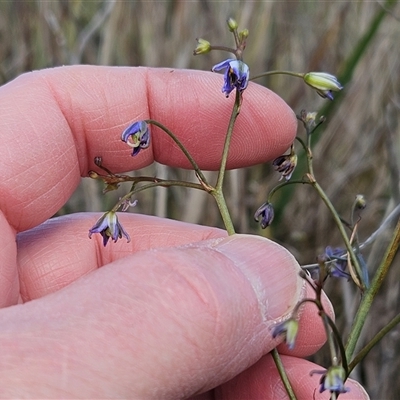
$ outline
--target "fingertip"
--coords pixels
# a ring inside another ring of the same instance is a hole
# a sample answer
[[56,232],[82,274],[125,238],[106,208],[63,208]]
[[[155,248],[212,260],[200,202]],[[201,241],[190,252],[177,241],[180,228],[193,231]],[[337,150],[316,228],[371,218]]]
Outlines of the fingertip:
[[[160,69],[148,69],[149,95],[149,107],[153,118],[158,120],[177,134],[202,168],[212,170],[218,169],[229,120],[234,103],[234,93],[227,99],[221,91],[223,75],[204,71]],[[239,116],[236,121],[229,154],[228,168],[236,168],[261,163],[281,155],[293,142],[297,128],[297,121],[294,113],[286,103],[276,94],[263,86],[251,82],[244,92]],[[181,152],[168,137],[157,128],[153,128],[157,139],[154,143],[155,159],[161,163],[176,166],[190,167],[188,161],[183,158]]]
[[[248,369],[230,381],[222,385],[216,391],[216,398],[219,400],[227,399],[232,400],[240,400],[244,398],[255,400],[260,399],[271,400],[287,398],[287,393],[275,364],[270,354],[268,354]],[[324,371],[324,369],[317,365],[306,360],[294,357],[281,355],[281,360],[293,390],[297,399],[303,399],[328,400],[331,396],[329,391],[320,392],[320,384],[321,374],[312,373],[315,371]],[[357,382],[349,378],[344,384],[350,391],[340,394],[340,398],[351,400],[368,400],[369,396],[363,387]]]
[[[285,343],[280,344],[278,347],[280,353],[298,357],[307,357],[317,352],[325,343],[327,338],[325,328],[316,306],[313,302],[306,302],[301,308],[299,314],[299,326],[294,348],[291,351]],[[322,291],[322,304],[327,315],[334,320],[334,310],[332,304],[326,294]],[[311,299],[315,299],[315,291],[307,284],[305,297]]]
[[[151,146],[132,158],[131,148],[121,141],[121,132],[134,121],[152,118],[163,124],[179,138],[201,168],[207,170],[218,170],[234,98],[233,94],[227,100],[221,91],[223,76],[217,73],[189,70],[84,66],[68,66],[28,73],[1,88],[0,107],[4,111],[2,120],[3,140],[0,155],[3,161],[0,172],[4,179],[0,183],[0,206],[12,226],[20,232],[37,225],[59,210],[79,184],[81,176],[86,176],[89,170],[97,170],[93,160],[101,156],[105,166],[115,173],[139,169],[152,163],[154,159],[164,164],[186,168],[191,167],[186,157],[168,135],[153,126]],[[234,130],[228,160],[228,168],[245,167],[268,161],[282,154],[294,140],[297,123],[293,112],[281,98],[264,87],[251,83],[243,94],[243,102]],[[15,176],[20,177],[15,185],[10,186],[7,182],[15,180]]]

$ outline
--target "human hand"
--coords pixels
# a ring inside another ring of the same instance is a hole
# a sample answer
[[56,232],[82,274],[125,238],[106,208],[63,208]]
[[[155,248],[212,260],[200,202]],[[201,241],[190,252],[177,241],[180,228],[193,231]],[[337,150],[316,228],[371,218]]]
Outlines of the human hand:
[[[100,216],[92,213],[78,214],[48,220],[69,198],[87,171],[94,168],[93,158],[101,155],[111,170],[118,172],[142,168],[155,160],[173,166],[188,167],[187,161],[166,136],[152,127],[152,146],[132,159],[129,149],[120,140],[120,132],[132,121],[151,117],[162,122],[181,138],[202,169],[217,169],[233,99],[225,99],[220,92],[222,77],[209,72],[77,66],[60,68],[27,74],[0,88],[1,138],[0,226],[3,242],[0,252],[0,351],[0,398],[188,398],[202,392],[199,398],[284,398],[283,389],[268,352],[280,342],[271,335],[272,327],[293,308],[305,291],[295,259],[283,248],[262,238],[246,235],[229,237],[221,230],[128,213],[119,216],[120,221],[131,237],[131,243],[120,241],[103,248],[100,234],[88,239],[88,230]],[[297,125],[293,113],[274,93],[250,83],[235,127],[228,164],[232,168],[260,163],[282,154],[293,140]],[[309,377],[309,372],[318,367],[300,358],[316,351],[325,341],[323,329],[313,307],[305,306],[300,323],[300,332],[293,352],[279,346],[286,369],[299,398],[318,398],[318,376]],[[340,398],[367,398],[358,384],[347,381],[351,391]]]

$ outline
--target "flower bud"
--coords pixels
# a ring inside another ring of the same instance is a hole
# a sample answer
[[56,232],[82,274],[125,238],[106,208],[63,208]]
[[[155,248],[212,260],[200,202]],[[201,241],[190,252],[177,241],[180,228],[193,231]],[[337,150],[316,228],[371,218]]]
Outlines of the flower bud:
[[275,327],[272,334],[274,339],[276,336],[280,335],[284,335],[285,337],[285,341],[289,349],[289,350],[293,350],[295,345],[295,341],[297,336],[299,324],[298,323],[295,319],[291,318],[279,324],[275,326]]
[[342,85],[339,82],[336,77],[330,74],[321,72],[309,72],[311,73],[306,73],[303,77],[305,83],[314,88],[321,97],[326,98],[333,100],[332,91],[339,91],[343,89]]
[[248,38],[249,34],[249,33],[248,29],[243,29],[245,30],[240,31],[238,34],[240,42],[242,42]]
[[198,44],[194,51],[193,52],[194,55],[205,54],[211,51],[211,44],[207,40],[200,38],[197,39]]
[[95,179],[99,178],[99,176],[95,171],[91,170],[90,172],[89,170],[88,176],[93,179]]
[[303,125],[306,130],[307,134],[312,134],[319,125],[325,121],[325,117],[321,116],[317,122],[316,116],[317,118],[317,112],[307,112],[306,110],[302,110],[300,114],[300,115],[296,117],[301,121],[302,121]]
[[366,207],[367,203],[365,198],[364,195],[360,194],[359,194],[357,195],[356,196],[355,203],[355,207],[360,210],[362,210]]
[[227,20],[227,24],[228,26],[230,31],[233,32],[238,28],[238,24],[236,20],[232,18],[230,18]]
[[346,379],[346,373],[343,367],[339,365],[329,367],[327,371],[322,372],[318,371],[311,371],[309,375],[313,375],[315,373],[322,373],[323,375],[320,380],[320,388],[319,392],[321,393],[326,390],[330,391],[331,393],[335,393],[336,396],[339,396],[339,394],[348,392],[350,389],[344,386],[344,383]]
[[274,217],[274,210],[272,204],[268,202],[267,202],[258,208],[258,209],[255,213],[254,217],[255,221],[259,223],[262,229],[264,229],[269,226],[272,222]]

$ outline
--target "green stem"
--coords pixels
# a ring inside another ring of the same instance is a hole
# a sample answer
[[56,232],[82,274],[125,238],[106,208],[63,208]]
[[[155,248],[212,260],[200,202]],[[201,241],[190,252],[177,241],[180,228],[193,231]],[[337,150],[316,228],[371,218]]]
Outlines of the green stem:
[[162,124],[155,120],[150,119],[145,121],[149,124],[155,125],[156,126],[162,130],[169,136],[171,137],[173,141],[177,144],[180,149],[184,154],[192,166],[195,171],[201,182],[204,182],[205,185],[208,186],[207,180],[193,158],[179,139],[166,127]]
[[355,269],[359,278],[361,286],[361,290],[364,291],[365,289],[365,285],[362,279],[362,274],[358,259],[355,253],[352,245],[345,230],[344,226],[338,214],[333,205],[327,196],[322,188],[317,181],[310,182],[316,190],[323,201],[329,210],[334,220],[341,235],[342,239],[349,254],[352,265]]
[[221,46],[215,45],[217,46],[212,45],[210,49],[211,50],[218,50],[228,52],[233,54],[234,55],[236,54],[236,50],[232,48],[225,46]]
[[258,79],[262,77],[273,75],[278,75],[278,74],[282,75],[286,75],[303,78],[305,74],[303,73],[298,73],[290,71],[285,71],[276,70],[272,71],[268,71],[250,78],[250,80],[253,80]]
[[295,138],[302,146],[304,150],[305,154],[309,153],[308,152],[308,149],[306,144],[304,142],[300,137],[296,136]]
[[311,149],[311,133],[307,132],[306,150],[306,155],[307,167],[309,175],[310,180],[312,185],[316,190],[323,201],[329,210],[338,228],[341,235],[342,239],[349,254],[352,265],[355,269],[359,279],[362,292],[365,288],[365,284],[362,278],[362,274],[358,259],[355,253],[352,245],[349,239],[342,221],[333,205],[328,197],[322,188],[316,180],[314,174],[313,165],[312,161],[313,157]]
[[111,210],[112,211],[116,212],[126,200],[130,199],[133,195],[147,189],[161,186],[162,187],[169,187],[176,186],[196,189],[201,190],[205,190],[203,185],[190,182],[179,181],[173,180],[165,180],[157,179],[157,181],[149,184],[141,186],[132,190],[122,197]]
[[270,202],[270,201],[275,193],[282,188],[293,184],[312,184],[308,181],[298,180],[289,180],[291,181],[286,181],[279,184],[274,187],[271,190],[268,195],[267,201]]
[[[357,43],[341,69],[341,73],[338,74],[338,79],[344,87],[351,80],[354,72],[358,66],[360,61],[368,54],[368,49],[373,39],[376,38],[378,30],[384,20],[385,16],[388,14],[385,8],[391,10],[397,4],[398,0],[387,0],[383,3],[384,8],[378,7],[364,34],[359,38]],[[325,116],[328,120],[340,104],[342,99],[346,92],[347,91],[340,91],[335,96],[335,101],[331,102],[326,102],[324,107],[320,110],[319,114]],[[287,192],[284,199],[282,198],[275,206],[275,222],[279,223],[279,222],[282,217],[284,206],[290,202],[294,194],[294,192],[291,187]],[[297,170],[301,172],[305,162],[304,157],[299,157]],[[314,145],[323,135],[313,135],[312,141]],[[298,178],[298,173],[294,172],[294,178]]]
[[353,325],[346,344],[346,355],[348,360],[352,359],[357,342],[375,296],[381,286],[384,279],[391,265],[400,244],[400,218],[393,234],[392,240],[388,247],[380,265],[377,270],[370,286],[363,297],[354,319]]
[[276,348],[272,350],[271,354],[279,373],[285,388],[290,400],[295,400],[297,399],[290,382],[288,377],[286,373],[286,371],[279,354]]
[[341,336],[340,332],[339,332],[337,327],[332,319],[326,314],[325,315],[325,316],[335,338],[337,345],[338,345],[341,356],[341,360],[343,368],[345,369],[346,373],[348,373],[349,369],[349,367],[347,361],[346,355]]
[[217,181],[215,188],[217,192],[221,192],[224,180],[229,149],[232,135],[235,122],[240,110],[241,94],[237,89],[236,94],[234,106],[231,115],[228,127],[226,136],[222,155],[221,160],[220,168]]
[[349,369],[348,374],[353,370],[358,363],[362,361],[362,360],[377,343],[392,329],[398,324],[400,323],[400,314],[396,315],[390,322],[375,335],[371,340],[356,356],[349,365]]
[[338,364],[338,359],[335,345],[335,341],[333,340],[333,336],[329,328],[329,323],[327,317],[327,316],[323,310],[320,311],[320,312],[324,327],[327,338],[331,360],[331,365],[333,366],[337,366]]
[[313,158],[311,147],[311,136],[310,132],[307,131],[307,137],[306,152],[307,168],[309,173],[315,180],[313,166],[312,162]]
[[322,188],[315,179],[312,160],[313,156],[311,150],[311,134],[307,131],[307,142],[305,147],[306,151],[306,156],[307,166],[308,172],[311,178],[310,183],[314,187],[325,204],[329,210],[338,228],[347,250],[349,254],[352,265],[356,270],[359,279],[361,284],[361,290],[365,290],[365,285],[362,278],[362,274],[358,259],[355,253],[352,245],[345,230],[344,226],[336,210],[328,197]]
[[223,185],[226,169],[228,154],[233,131],[235,122],[240,110],[241,94],[237,89],[236,91],[236,95],[234,104],[226,134],[219,172],[216,185],[214,189],[210,191],[216,201],[222,218],[226,229],[229,235],[233,235],[235,231],[227,206],[223,192]]
[[214,191],[216,192],[211,192],[215,199],[219,209],[225,228],[227,231],[228,235],[232,235],[235,234],[235,229],[231,218],[228,210],[224,195],[222,191]]

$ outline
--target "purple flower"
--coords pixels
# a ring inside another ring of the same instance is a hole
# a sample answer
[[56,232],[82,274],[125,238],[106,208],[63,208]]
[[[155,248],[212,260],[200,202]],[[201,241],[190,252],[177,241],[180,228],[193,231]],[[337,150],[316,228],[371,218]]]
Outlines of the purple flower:
[[150,143],[150,133],[148,125],[145,121],[138,121],[128,126],[123,132],[121,136],[121,140],[128,144],[129,146],[133,148],[132,156],[139,154],[140,149],[144,149],[148,147]]
[[261,228],[264,229],[269,226],[272,222],[274,217],[274,210],[272,204],[268,202],[266,202],[257,210],[254,216],[255,221],[260,223]]
[[273,166],[275,170],[281,173],[281,176],[279,180],[286,179],[286,181],[290,180],[291,177],[297,164],[297,156],[295,153],[293,148],[292,148],[290,153],[281,156],[276,158],[273,162]]
[[242,92],[247,87],[249,79],[249,67],[243,61],[232,59],[228,59],[214,66],[212,69],[213,72],[218,71],[225,69],[224,84],[222,88],[222,92],[228,97],[231,92],[236,88],[238,91]]
[[337,395],[348,392],[350,389],[344,386],[344,382],[346,378],[346,372],[342,366],[332,366],[326,371],[313,371],[309,374],[319,373],[318,374],[322,373],[323,375],[320,380],[320,393],[328,389],[331,393],[335,393]]
[[109,211],[102,215],[95,224],[89,231],[89,237],[90,239],[93,233],[100,233],[103,238],[103,245],[106,246],[109,239],[112,238],[113,242],[117,242],[118,238],[122,238],[123,235],[126,238],[128,243],[130,242],[130,237],[119,222],[116,213],[112,211]]
[[289,349],[290,350],[294,350],[293,349],[295,345],[295,340],[297,336],[298,330],[298,323],[295,319],[291,318],[290,319],[275,326],[275,327],[272,334],[273,338],[274,338],[279,335],[284,335],[285,337],[285,341]]
[[333,249],[328,245],[325,250],[325,255],[328,261],[332,261],[330,264],[329,272],[330,276],[349,279],[350,275],[344,271],[347,269],[347,260],[346,251],[340,248]]

